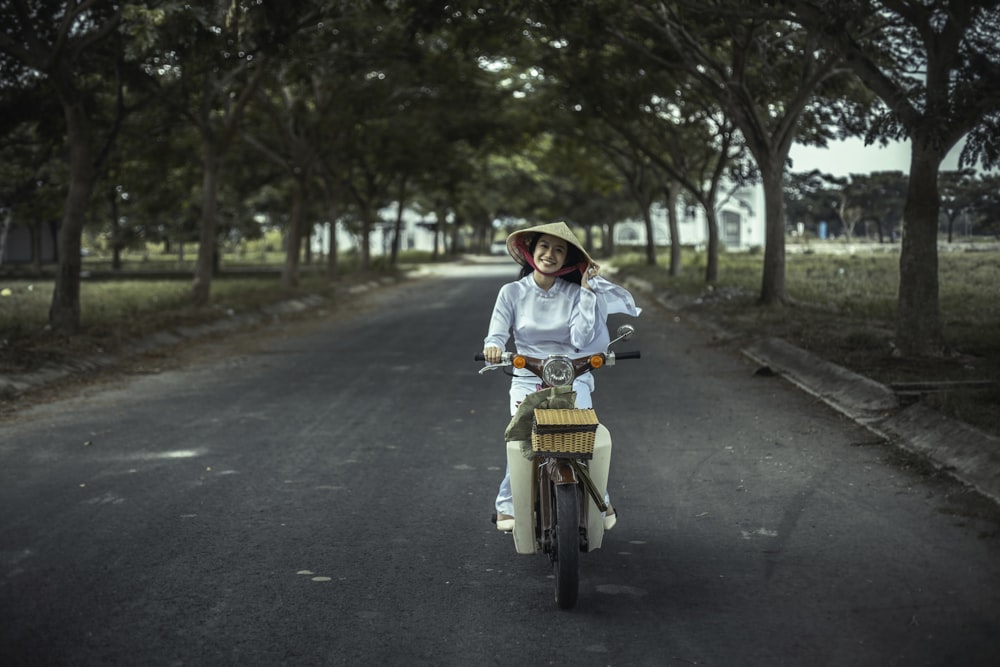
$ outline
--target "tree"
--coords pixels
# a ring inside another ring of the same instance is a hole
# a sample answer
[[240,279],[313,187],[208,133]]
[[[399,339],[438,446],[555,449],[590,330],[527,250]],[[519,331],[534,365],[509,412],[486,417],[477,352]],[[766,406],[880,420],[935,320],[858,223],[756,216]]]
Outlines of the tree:
[[606,6],[594,5],[580,8],[576,15],[557,10],[546,16],[545,31],[538,27],[541,63],[549,80],[546,89],[558,91],[555,106],[563,111],[560,125],[574,129],[578,142],[595,146],[616,169],[641,210],[647,230],[646,260],[649,265],[657,263],[650,211],[653,202],[665,197],[671,226],[671,276],[680,272],[681,245],[674,208],[681,186],[705,207],[709,241],[706,281],[715,282],[718,271],[718,227],[715,208],[720,182],[732,160],[739,155],[734,129],[716,107],[705,103],[705,96],[685,84],[684,73],[664,68],[649,68],[644,54],[607,39],[603,26],[607,23]]
[[5,139],[0,146],[0,264],[7,258],[11,230],[15,222],[29,230],[32,244],[32,270],[39,275],[42,270],[42,235],[51,234],[53,239],[57,239],[58,231],[53,221],[59,219],[58,200],[65,171],[63,162],[55,158],[62,150],[62,131],[45,126],[59,112],[53,101],[36,87],[14,91],[4,97],[0,107],[0,135]]
[[840,53],[825,47],[810,33],[770,12],[767,5],[750,7],[737,0],[685,0],[669,3],[641,0],[627,3],[627,19],[609,24],[609,30],[618,40],[649,58],[649,65],[684,73],[700,86],[702,92],[713,97],[725,115],[740,132],[756,162],[762,180],[765,199],[766,241],[760,297],[762,305],[778,304],[787,301],[784,267],[786,229],[782,179],[792,143],[796,140],[823,145],[830,135],[830,123],[849,107],[853,98],[849,83],[840,66]]
[[908,182],[906,175],[898,171],[882,171],[864,175],[851,175],[857,187],[854,197],[857,207],[863,212],[858,223],[866,223],[870,221],[875,225],[879,243],[895,241],[899,236],[899,227],[903,218]]
[[319,21],[320,11],[340,7],[338,2],[269,3],[240,6],[232,0],[214,0],[197,4],[166,4],[156,9],[136,13],[135,22],[145,27],[140,40],[151,53],[143,60],[144,69],[161,102],[189,121],[200,135],[202,177],[198,253],[192,287],[192,297],[195,303],[206,304],[210,297],[212,276],[217,264],[217,220],[220,179],[225,160],[242,124],[246,109],[266,71],[267,61],[276,58],[298,32]]
[[[541,220],[563,220],[579,225],[585,232],[585,246],[596,255],[596,246],[592,229],[597,226],[602,232],[600,255],[610,258],[615,253],[614,228],[617,222],[634,217],[648,201],[644,219],[649,223],[648,247],[652,247],[652,227],[648,208],[658,196],[657,182],[648,178],[651,170],[648,164],[634,165],[628,146],[598,119],[580,118],[581,114],[571,114],[562,122],[557,122],[558,133],[542,135],[536,145],[538,153],[530,152],[538,172],[537,181],[544,198],[539,199],[522,215]],[[627,180],[630,174],[634,180],[630,184]],[[548,117],[555,115],[550,111]]]
[[818,231],[820,223],[828,222],[831,233],[844,235],[848,240],[853,239],[860,225],[865,236],[870,236],[867,223],[874,223],[880,244],[892,237],[897,223],[901,219],[907,180],[901,172],[877,172],[870,174],[852,174],[848,177],[837,177],[815,171],[789,174],[786,183],[786,206],[792,220],[805,223],[814,231]]
[[[198,153],[200,143],[197,133],[168,107],[150,102],[151,98],[145,98],[126,123],[109,159],[110,168],[100,184],[102,188],[115,190],[119,193],[122,216],[129,235],[148,243],[164,243],[164,254],[197,240],[197,221],[200,199],[198,195],[201,178],[198,161],[190,158]],[[90,224],[88,230],[100,230],[100,226]],[[95,215],[95,222],[103,219]]]
[[[4,86],[32,87],[38,78],[62,109],[69,172],[58,242],[59,263],[49,315],[50,327],[59,334],[74,334],[80,327],[80,295],[81,241],[87,208],[100,167],[114,138],[123,114],[119,104],[117,114],[101,118],[99,110],[116,97],[115,90],[120,89],[123,65],[118,30],[121,23],[121,5],[88,1],[45,2],[20,1],[0,4],[0,21],[6,26],[0,36],[0,70],[4,73]],[[109,70],[118,74],[109,81],[103,76]]]
[[973,201],[971,211],[972,217],[970,231],[974,234],[990,234],[1000,238],[1000,175],[994,174],[981,175],[976,188],[978,194]]
[[[724,177],[729,176],[731,181],[737,172],[734,168],[744,156],[744,144],[735,129],[726,117],[707,108],[691,108],[683,102],[670,102],[657,95],[646,104],[647,116],[644,122],[660,128],[639,134],[630,134],[633,144],[641,147],[669,177],[666,182],[682,186],[689,196],[700,205],[705,213],[707,237],[707,254],[705,282],[711,285],[718,280],[719,227],[717,209]],[[671,275],[677,275],[679,269],[680,245],[675,217],[675,206],[671,206],[672,242]],[[676,200],[678,193],[667,190],[668,199]]]
[[953,240],[955,222],[961,217],[968,219],[969,210],[974,207],[976,201],[980,195],[980,182],[975,177],[975,172],[969,168],[959,170],[940,173],[939,180],[942,213],[946,221],[947,229],[947,239],[950,244]]
[[941,0],[933,3],[916,0],[853,0],[849,2],[787,0],[790,15],[830,48],[842,54],[858,78],[884,102],[886,112],[872,119],[866,138],[870,141],[909,138],[912,148],[902,242],[895,342],[900,353],[909,356],[939,356],[946,350],[939,301],[938,268],[939,167],[945,156],[964,136],[969,138],[960,160],[960,166],[970,166],[980,160],[988,169],[1000,161],[1000,9],[997,3],[978,0]]
[[322,112],[326,109],[316,103],[321,97],[322,83],[317,75],[301,71],[294,60],[272,68],[273,79],[258,90],[258,123],[244,132],[244,139],[256,149],[258,153],[275,165],[290,184],[289,223],[286,229],[286,257],[282,274],[282,284],[295,288],[299,283],[299,270],[303,238],[307,237],[305,217],[306,201],[314,187],[314,179],[320,159],[316,149],[323,126]]

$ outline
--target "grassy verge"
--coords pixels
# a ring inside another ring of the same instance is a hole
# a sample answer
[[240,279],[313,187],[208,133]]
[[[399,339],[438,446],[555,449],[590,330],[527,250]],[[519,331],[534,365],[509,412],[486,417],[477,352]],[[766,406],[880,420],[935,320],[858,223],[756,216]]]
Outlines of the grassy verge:
[[860,248],[844,253],[842,245],[802,252],[792,247],[786,258],[786,285],[793,304],[782,307],[764,308],[757,304],[763,258],[760,254],[728,253],[720,257],[719,283],[708,288],[704,281],[704,255],[686,252],[682,276],[670,277],[667,272],[668,256],[659,257],[659,266],[649,267],[640,256],[620,256],[615,263],[624,274],[643,278],[685,310],[713,320],[740,336],[778,336],[833,362],[885,384],[993,381],[992,388],[962,386],[925,393],[921,399],[932,407],[996,435],[1000,435],[1000,327],[1000,251],[967,252],[959,250],[941,252],[939,272],[941,307],[946,339],[952,353],[943,358],[905,359],[894,355],[895,314],[898,285],[898,254],[879,247]]
[[[328,279],[323,266],[302,267],[299,287],[289,289],[280,283],[280,264],[252,265],[226,264],[226,271],[213,278],[210,304],[195,306],[191,300],[192,276],[190,263],[177,264],[171,260],[154,261],[138,258],[127,258],[120,272],[110,272],[104,261],[91,259],[85,263],[86,278],[81,283],[81,332],[70,338],[56,336],[47,329],[48,313],[54,286],[52,275],[0,278],[0,373],[14,374],[29,372],[47,365],[97,352],[112,352],[124,343],[161,330],[206,322],[230,315],[259,310],[263,306],[305,295],[332,296],[338,289],[393,273],[381,259],[374,261],[371,272],[357,272],[353,257],[345,257],[340,264],[340,275],[335,283]],[[400,258],[401,266],[429,260],[425,253],[403,253]]]

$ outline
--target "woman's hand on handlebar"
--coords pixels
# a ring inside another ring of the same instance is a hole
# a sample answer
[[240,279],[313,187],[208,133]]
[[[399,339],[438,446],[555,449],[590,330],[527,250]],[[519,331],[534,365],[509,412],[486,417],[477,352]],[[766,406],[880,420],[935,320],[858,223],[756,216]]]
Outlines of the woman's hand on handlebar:
[[483,348],[483,355],[486,361],[492,364],[500,363],[502,358],[502,350],[498,347],[490,345]]

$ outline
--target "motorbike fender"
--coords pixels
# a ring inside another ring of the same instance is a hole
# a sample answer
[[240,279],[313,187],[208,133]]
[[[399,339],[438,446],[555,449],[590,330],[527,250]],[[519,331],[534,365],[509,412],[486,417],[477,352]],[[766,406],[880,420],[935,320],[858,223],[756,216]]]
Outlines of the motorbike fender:
[[[593,458],[588,462],[588,469],[589,475],[601,495],[605,494],[609,477],[612,442],[610,433],[605,426],[598,424],[595,436],[595,442]],[[596,550],[602,546],[604,530],[603,515],[591,497],[587,494],[588,511],[587,516],[587,536],[588,552]]]
[[579,481],[572,466],[567,459],[553,459],[550,463],[548,469],[549,477],[555,485],[576,485]]
[[[515,548],[518,554],[535,554],[537,546],[534,531],[534,519],[535,491],[534,474],[535,462],[525,458],[522,454],[522,441],[516,441],[507,442],[507,460],[510,472],[511,489],[513,498],[515,520],[513,534]],[[530,442],[526,445],[530,448]]]

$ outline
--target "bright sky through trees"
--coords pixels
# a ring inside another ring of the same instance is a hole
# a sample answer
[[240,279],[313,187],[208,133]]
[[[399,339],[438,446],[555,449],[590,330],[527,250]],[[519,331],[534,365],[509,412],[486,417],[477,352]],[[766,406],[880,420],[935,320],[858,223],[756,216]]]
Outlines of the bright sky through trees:
[[[806,172],[815,169],[837,176],[846,176],[852,173],[866,174],[877,171],[900,171],[908,174],[911,151],[909,142],[898,142],[884,148],[878,145],[865,146],[864,141],[856,138],[833,143],[827,148],[821,148],[794,144],[789,154],[793,162],[790,172]],[[958,157],[963,146],[959,145],[950,152],[941,165],[942,172],[957,169]]]

